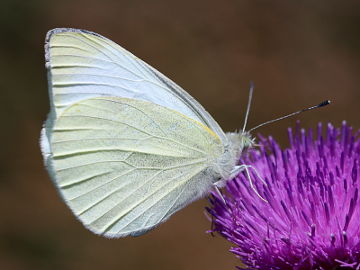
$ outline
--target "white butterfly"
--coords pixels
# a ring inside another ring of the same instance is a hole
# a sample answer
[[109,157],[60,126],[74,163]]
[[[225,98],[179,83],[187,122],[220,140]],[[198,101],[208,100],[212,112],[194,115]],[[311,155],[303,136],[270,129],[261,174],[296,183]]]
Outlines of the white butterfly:
[[215,186],[221,184],[240,168],[236,163],[243,149],[252,146],[254,142],[246,131],[225,134],[216,122],[202,106],[184,90],[162,74],[112,41],[92,32],[74,29],[61,28],[48,31],[45,47],[51,109],[41,134],[41,147],[47,169],[62,197],[78,219],[90,230],[107,237],[123,237],[129,235],[137,236],[147,232],[166,220],[173,214],[190,203],[206,195]]

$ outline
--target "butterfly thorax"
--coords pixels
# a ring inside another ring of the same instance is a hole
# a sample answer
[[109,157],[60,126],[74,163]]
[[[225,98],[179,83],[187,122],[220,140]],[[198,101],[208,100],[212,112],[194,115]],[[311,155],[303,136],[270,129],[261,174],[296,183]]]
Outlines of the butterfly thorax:
[[230,132],[226,133],[228,140],[228,144],[224,146],[224,153],[216,160],[215,165],[215,170],[220,178],[225,181],[224,183],[228,180],[232,173],[236,165],[238,165],[241,154],[248,149],[252,147],[255,143],[255,141],[248,132]]

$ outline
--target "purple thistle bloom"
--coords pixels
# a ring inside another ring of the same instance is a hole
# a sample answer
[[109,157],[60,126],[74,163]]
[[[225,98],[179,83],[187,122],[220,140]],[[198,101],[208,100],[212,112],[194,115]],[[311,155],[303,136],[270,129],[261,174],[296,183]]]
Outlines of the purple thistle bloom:
[[295,134],[289,128],[290,148],[282,150],[273,138],[260,138],[261,150],[251,149],[240,163],[253,165],[267,184],[266,186],[250,168],[251,177],[258,192],[268,203],[259,198],[251,188],[244,172],[240,173],[235,179],[227,182],[224,198],[226,203],[214,192],[210,198],[211,208],[207,209],[213,219],[213,232],[217,232],[236,245],[229,250],[237,255],[249,269],[298,269],[360,269],[360,208],[358,196],[360,184],[359,174],[360,150],[360,141],[345,122],[339,130],[328,124],[325,137],[322,136],[322,127],[320,123],[314,141],[312,129],[307,132],[297,126]]

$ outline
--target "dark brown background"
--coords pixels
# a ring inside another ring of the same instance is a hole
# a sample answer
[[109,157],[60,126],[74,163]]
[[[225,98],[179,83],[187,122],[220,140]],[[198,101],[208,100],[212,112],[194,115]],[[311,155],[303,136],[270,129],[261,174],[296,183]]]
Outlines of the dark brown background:
[[[242,126],[249,81],[254,80],[256,88],[249,126],[329,98],[333,100],[333,106],[299,116],[304,127],[314,127],[318,121],[331,121],[338,126],[344,118],[356,128],[360,127],[359,109],[360,23],[360,6],[358,1],[253,1],[213,1],[207,0],[193,1],[83,0],[42,1],[2,0],[0,11],[0,72],[1,103],[0,120],[1,124],[0,187],[0,269],[190,269],[232,269],[238,261],[227,251],[229,244],[220,237],[213,238],[204,233],[211,226],[202,213],[207,200],[199,201],[181,211],[157,229],[142,237],[110,240],[93,235],[76,220],[58,196],[43,167],[38,144],[40,129],[49,108],[43,54],[43,42],[47,30],[56,27],[72,27],[92,30],[112,39],[164,73],[186,89],[203,104],[225,130],[230,131]],[[259,130],[263,135],[271,134],[286,146],[286,128],[294,124],[296,119],[289,119]]]

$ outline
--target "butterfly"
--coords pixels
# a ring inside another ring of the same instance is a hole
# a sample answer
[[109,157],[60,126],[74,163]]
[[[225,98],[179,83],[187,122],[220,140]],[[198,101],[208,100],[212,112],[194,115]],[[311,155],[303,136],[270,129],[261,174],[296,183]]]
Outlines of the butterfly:
[[45,165],[51,178],[64,201],[80,221],[92,232],[111,238],[142,235],[167,220],[173,214],[192,202],[207,195],[212,189],[223,186],[226,180],[245,167],[236,165],[243,150],[254,145],[254,140],[244,128],[241,132],[225,133],[207,111],[192,97],[184,90],[161,73],[109,39],[90,31],[67,28],[57,28],[46,33],[45,54],[50,103],[50,112],[41,132],[40,143]]

